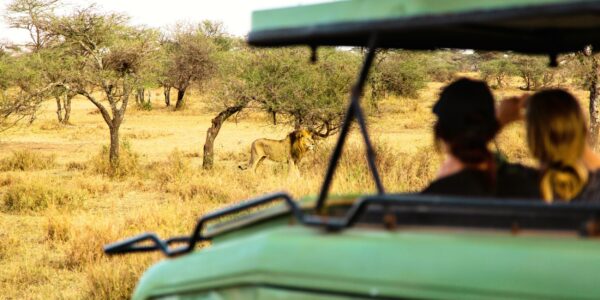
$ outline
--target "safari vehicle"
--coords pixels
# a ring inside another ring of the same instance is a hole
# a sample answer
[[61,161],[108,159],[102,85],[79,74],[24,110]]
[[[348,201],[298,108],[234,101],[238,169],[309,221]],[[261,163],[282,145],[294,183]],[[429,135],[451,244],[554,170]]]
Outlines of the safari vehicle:
[[[353,89],[347,112],[319,194],[312,200],[297,201],[285,193],[269,194],[201,217],[190,235],[163,239],[150,232],[106,246],[104,251],[110,255],[138,252],[161,251],[169,258],[150,268],[139,281],[132,299],[475,299],[600,299],[600,243],[598,239],[600,206],[579,204],[546,204],[534,201],[421,196],[412,194],[386,194],[378,173],[364,115],[359,102],[363,86],[377,49],[387,48],[420,49],[452,48],[513,51],[548,55],[550,64],[556,65],[556,54],[582,50],[587,44],[600,48],[600,1],[556,0],[464,0],[446,1],[424,0],[351,0],[254,12],[248,43],[261,47],[306,45],[315,49],[320,46],[364,46],[367,50],[356,84]],[[367,149],[367,159],[378,193],[373,195],[327,196],[351,124],[356,120]],[[211,240],[211,245],[199,250],[196,245]]]

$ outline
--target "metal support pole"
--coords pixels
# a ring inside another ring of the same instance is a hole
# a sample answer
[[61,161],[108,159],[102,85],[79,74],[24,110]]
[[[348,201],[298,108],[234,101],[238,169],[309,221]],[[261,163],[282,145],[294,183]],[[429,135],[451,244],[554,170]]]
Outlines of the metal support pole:
[[371,144],[367,130],[366,123],[360,104],[360,100],[368,74],[376,53],[377,35],[373,34],[369,42],[369,47],[362,66],[359,77],[352,90],[349,104],[336,146],[330,160],[322,186],[317,200],[316,209],[319,213],[323,208],[340,158],[343,150],[344,146],[352,121],[356,118],[358,122],[365,143],[367,158],[370,170],[372,174],[379,194],[384,194],[385,192],[379,176],[375,162],[375,153]]

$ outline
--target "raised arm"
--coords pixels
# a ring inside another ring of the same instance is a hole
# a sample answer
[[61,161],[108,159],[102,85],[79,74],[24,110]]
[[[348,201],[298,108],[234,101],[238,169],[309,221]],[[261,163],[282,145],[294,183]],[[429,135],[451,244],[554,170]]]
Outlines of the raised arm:
[[525,94],[520,96],[506,98],[501,101],[497,108],[496,115],[501,128],[513,122],[524,119],[524,112],[527,99],[528,95]]

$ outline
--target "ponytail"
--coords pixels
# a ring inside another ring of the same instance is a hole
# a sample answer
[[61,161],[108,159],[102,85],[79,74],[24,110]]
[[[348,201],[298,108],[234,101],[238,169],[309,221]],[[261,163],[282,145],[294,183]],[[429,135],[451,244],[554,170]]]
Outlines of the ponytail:
[[538,160],[542,169],[540,188],[541,195],[546,202],[551,202],[556,199],[567,201],[571,200],[579,195],[587,183],[589,175],[587,170],[581,161],[584,151],[587,135],[587,128],[583,114],[576,99],[569,93],[563,90],[552,89],[538,92],[529,98],[526,116],[527,138],[529,148],[534,157]]
[[550,203],[557,198],[562,200],[569,201],[579,195],[587,182],[589,176],[586,168],[581,164],[572,165],[552,164],[550,167],[543,171],[540,183],[540,191],[545,202]]

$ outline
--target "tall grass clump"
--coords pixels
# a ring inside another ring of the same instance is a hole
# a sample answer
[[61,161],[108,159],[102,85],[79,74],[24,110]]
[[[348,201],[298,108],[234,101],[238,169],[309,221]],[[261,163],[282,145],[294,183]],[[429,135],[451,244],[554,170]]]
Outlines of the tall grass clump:
[[[422,190],[427,184],[433,180],[441,162],[441,157],[433,147],[423,147],[414,152],[406,153],[398,151],[390,144],[384,141],[374,141],[373,145],[376,155],[376,164],[383,183],[388,192],[416,192]],[[374,183],[367,162],[364,147],[358,143],[348,143],[339,162],[336,175],[334,179],[334,192],[349,193],[361,193],[374,192]],[[321,178],[329,162],[329,155],[313,155],[303,165],[303,173],[307,176]],[[318,153],[331,153],[330,148],[334,145],[327,145],[324,149],[320,149]]]
[[132,150],[129,141],[122,141],[120,145],[119,159],[116,166],[112,165],[109,158],[109,147],[106,145],[103,146],[100,152],[89,161],[88,167],[93,173],[107,176],[119,179],[135,175],[139,172],[140,166],[139,159],[139,155]]
[[1,198],[0,207],[3,212],[37,212],[45,210],[51,207],[59,209],[70,209],[81,206],[87,194],[80,190],[62,187],[56,184],[50,184],[43,182],[22,182],[11,186],[6,189]]
[[85,299],[95,300],[114,299],[130,299],[136,284],[143,273],[151,264],[154,260],[149,259],[147,255],[141,256],[130,255],[121,257],[111,257],[109,260],[105,259],[97,263],[87,265],[84,270],[86,282],[85,293]]
[[173,150],[166,161],[154,163],[150,165],[146,173],[151,174],[151,178],[154,179],[159,190],[163,192],[177,195],[181,200],[189,200],[197,198],[201,198],[210,201],[214,200],[219,201],[226,199],[229,193],[228,190],[232,188],[222,183],[212,183],[224,175],[222,173],[217,176],[211,175],[204,170],[194,171],[191,165],[191,160],[185,154],[178,150]]
[[15,151],[9,156],[0,160],[0,171],[4,172],[9,171],[28,171],[49,169],[55,166],[55,155],[44,155],[27,150],[21,150],[19,151]]

